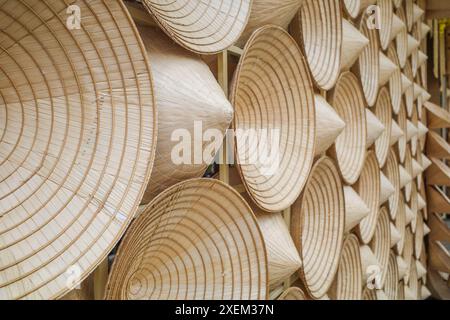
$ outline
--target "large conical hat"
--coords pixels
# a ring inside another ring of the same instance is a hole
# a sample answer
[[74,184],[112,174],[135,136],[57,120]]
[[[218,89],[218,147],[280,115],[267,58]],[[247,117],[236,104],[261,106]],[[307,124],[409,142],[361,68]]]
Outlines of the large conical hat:
[[[315,137],[315,112],[313,86],[305,60],[298,46],[290,35],[281,28],[273,26],[267,26],[257,30],[248,41],[236,71],[231,92],[231,97],[235,110],[234,127],[236,131],[236,159],[243,182],[250,196],[262,210],[277,212],[286,209],[297,199],[306,181],[313,162]],[[268,140],[279,139],[277,148],[267,148],[275,151],[274,157],[267,156],[261,139],[249,139],[248,133],[255,132],[256,136]]]
[[[3,1],[0,7],[0,41],[2,49],[0,56],[0,85],[2,93],[0,100],[0,151],[0,299],[30,298],[35,299],[47,299],[61,297],[85,278],[111,251],[124,233],[140,202],[152,168],[156,136],[156,114],[149,63],[138,33],[122,1],[77,0],[75,7],[68,8],[68,1],[56,0],[52,1]],[[72,31],[66,25],[68,9],[81,12],[80,28],[76,29],[76,15]],[[80,275],[74,280],[73,273]]]
[[300,273],[301,278],[309,295],[314,298],[320,298],[327,292],[331,285],[338,267],[344,236],[345,208],[343,188],[338,171],[332,160],[327,157],[322,157],[314,165],[307,183],[302,194],[292,207],[291,218],[291,233],[303,263]]
[[335,84],[338,78],[340,72],[341,58],[342,34],[342,17],[340,0],[301,0],[302,4],[299,11],[290,24],[290,32],[302,48],[306,57],[312,77],[319,88],[325,90],[331,89]]
[[251,0],[235,0],[231,1],[219,0],[206,1],[196,0],[176,0],[172,1],[162,0],[143,0],[143,3],[159,26],[175,41],[186,49],[199,53],[204,53],[208,54],[220,52],[234,44],[240,36],[246,26],[251,7]]
[[[406,27],[401,30],[397,36],[395,41],[396,43],[397,54],[399,59],[401,69],[402,68],[404,68],[407,60],[407,56],[408,36],[407,29]],[[396,9],[395,13],[399,18],[405,25],[405,27],[407,23],[406,19],[406,15],[403,6],[401,6]]]
[[363,167],[366,153],[367,135],[365,109],[365,102],[363,93],[359,79],[352,72],[344,72],[340,77],[330,96],[330,103],[345,123],[346,125],[343,131],[337,138],[330,152],[333,158],[336,159],[340,173],[344,181],[350,185],[356,182]]
[[247,203],[235,190],[218,180],[210,179],[193,179],[176,184],[158,195],[135,220],[124,237],[119,248],[109,276],[106,295],[106,299],[261,299],[267,298],[267,260],[264,242],[256,219]]
[[341,256],[337,273],[334,281],[328,293],[329,297],[334,300],[361,300],[363,283],[363,273],[360,252],[360,248],[358,238],[353,234],[348,234],[344,240]]

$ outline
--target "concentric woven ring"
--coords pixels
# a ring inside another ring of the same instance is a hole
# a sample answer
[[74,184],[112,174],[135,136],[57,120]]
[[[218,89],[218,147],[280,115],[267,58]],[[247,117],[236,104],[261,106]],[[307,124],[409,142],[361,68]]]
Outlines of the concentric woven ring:
[[390,143],[392,128],[392,105],[389,93],[387,88],[383,87],[379,92],[376,104],[374,109],[374,113],[381,123],[384,125],[385,129],[375,142],[375,151],[379,164],[380,168],[384,166],[387,159],[390,147]]
[[375,232],[370,244],[370,246],[376,257],[378,261],[381,268],[381,286],[385,286],[384,285],[386,278],[389,261],[390,247],[391,239],[390,228],[390,224],[389,213],[387,208],[383,206],[380,210]]

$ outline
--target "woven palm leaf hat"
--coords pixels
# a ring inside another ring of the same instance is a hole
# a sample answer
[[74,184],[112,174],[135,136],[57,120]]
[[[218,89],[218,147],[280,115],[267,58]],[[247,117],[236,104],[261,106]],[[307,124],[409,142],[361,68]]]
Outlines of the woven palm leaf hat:
[[358,179],[363,167],[366,154],[367,134],[367,125],[365,111],[365,100],[360,81],[352,72],[343,72],[339,78],[337,83],[330,96],[330,102],[338,114],[345,122],[346,126],[342,132],[337,138],[330,152],[332,156],[336,161],[338,165],[339,171],[345,183],[349,185],[354,184]]
[[234,1],[220,0],[205,1],[199,0],[143,0],[144,4],[154,19],[164,32],[180,45],[187,49],[198,53],[207,54],[211,54],[219,52],[229,47],[235,43],[243,31],[247,23],[250,13],[252,0],[232,0]]
[[339,76],[341,63],[342,31],[342,16],[340,0],[303,0],[302,6],[290,25],[290,32],[302,48],[304,52],[314,81],[319,88],[325,90],[330,90],[335,84]]
[[[5,116],[0,119],[0,299],[48,299],[61,297],[85,278],[104,259],[121,237],[136,211],[149,178],[154,157],[156,120],[151,77],[145,50],[133,23],[121,1],[76,1],[81,13],[80,29],[69,30],[66,25],[68,5],[66,1],[58,0],[49,2],[34,0],[21,1],[0,1],[0,89],[0,109]],[[72,282],[70,270],[81,276]]]
[[[282,28],[274,26],[265,26],[254,32],[245,47],[233,80],[231,95],[231,100],[235,110],[234,117],[236,160],[241,177],[246,189],[253,200],[262,210],[276,212],[286,209],[297,199],[306,182],[314,158],[315,124],[315,115],[313,86],[305,60],[295,40]],[[274,158],[263,148],[278,138],[279,142],[274,150]],[[250,139],[248,132],[254,132],[257,139]]]
[[303,265],[299,272],[300,277],[309,296],[315,299],[321,298],[328,292],[338,268],[344,237],[345,208],[343,187],[336,167],[332,159],[327,157],[321,157],[314,165],[304,191],[292,207],[291,224],[291,234],[302,259]]
[[199,300],[210,299],[241,299],[245,300],[266,299],[267,293],[267,260],[264,241],[255,218],[249,206],[239,194],[229,186],[215,179],[194,179],[184,181],[169,188],[160,194],[146,206],[143,212],[132,224],[122,241],[111,270],[105,295],[107,299],[143,299]]

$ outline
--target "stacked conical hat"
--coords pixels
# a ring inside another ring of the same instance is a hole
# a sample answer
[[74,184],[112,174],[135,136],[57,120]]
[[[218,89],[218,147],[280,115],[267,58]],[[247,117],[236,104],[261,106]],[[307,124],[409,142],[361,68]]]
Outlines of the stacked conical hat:
[[[253,34],[247,43],[235,74],[231,94],[231,99],[235,109],[234,127],[236,131],[236,159],[241,177],[249,195],[262,210],[276,212],[286,209],[296,200],[306,182],[314,158],[315,122],[314,97],[312,83],[305,60],[298,46],[289,34],[279,27],[267,26],[259,29]],[[274,158],[268,157],[267,161],[263,161],[258,156],[255,162],[252,157],[258,154],[258,149],[262,144],[257,140],[248,139],[247,133],[252,131],[269,141],[279,138],[277,151]]]
[[[0,59],[2,97],[0,101],[0,110],[6,110],[8,117],[0,117],[0,125],[2,129],[0,171],[0,299],[48,299],[62,297],[87,276],[103,260],[121,238],[137,209],[149,178],[153,162],[156,136],[156,114],[149,63],[138,33],[122,1],[76,1],[81,13],[81,28],[70,30],[66,25],[67,1],[18,1],[2,3],[0,10],[2,52]],[[74,271],[79,276],[72,282]]]
[[135,220],[122,241],[109,276],[106,295],[106,299],[265,299],[267,295],[267,260],[264,241],[256,220],[250,208],[243,198],[229,186],[217,180],[209,179],[195,179],[182,182],[171,187],[157,196]]

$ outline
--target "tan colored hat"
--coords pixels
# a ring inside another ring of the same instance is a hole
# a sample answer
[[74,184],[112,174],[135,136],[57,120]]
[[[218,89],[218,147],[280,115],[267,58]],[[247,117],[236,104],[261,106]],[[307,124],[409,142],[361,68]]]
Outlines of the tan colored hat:
[[[266,26],[257,30],[248,41],[236,71],[231,92],[231,99],[235,109],[234,128],[236,132],[236,158],[240,175],[248,193],[258,206],[265,211],[276,212],[286,209],[297,199],[306,182],[314,158],[315,124],[314,93],[310,76],[304,57],[294,39],[280,27]],[[261,151],[261,144],[246,135],[247,130],[255,130],[257,135],[267,134],[280,139],[276,157],[263,161],[258,157],[253,161],[254,155]]]
[[387,57],[398,67],[393,73],[389,80],[389,90],[391,98],[392,106],[394,114],[398,114],[401,105],[402,99],[402,84],[400,64],[397,54],[397,51],[394,44],[393,42],[388,48],[387,53]]
[[[396,43],[397,54],[401,68],[404,68],[407,60],[408,35],[407,28],[403,28],[399,33],[397,36],[395,41]],[[406,14],[404,9],[403,6],[398,6],[395,12],[395,13],[405,25],[405,27],[407,23],[406,18]]]
[[374,113],[376,116],[384,126],[385,128],[384,132],[379,136],[375,142],[375,152],[381,169],[384,166],[387,159],[390,147],[390,142],[392,126],[392,105],[388,89],[384,86],[379,92],[376,103],[374,109]]
[[407,119],[406,106],[403,98],[401,103],[399,111],[396,117],[397,121],[398,124],[400,128],[404,133],[404,134],[401,138],[400,136],[397,146],[398,150],[399,162],[403,164],[405,161],[407,145],[407,140],[406,136],[407,130]]
[[377,5],[379,9],[380,19],[379,23],[380,23],[379,35],[381,48],[385,51],[388,47],[391,39],[391,35],[393,24],[393,5],[392,0],[378,0]]
[[302,48],[306,58],[314,81],[319,88],[325,90],[330,90],[335,84],[338,78],[340,71],[341,60],[342,32],[342,17],[340,0],[301,0],[302,4],[299,11],[290,24],[290,32]]
[[334,281],[328,293],[329,297],[333,300],[361,300],[363,283],[362,275],[363,271],[361,262],[360,249],[358,238],[353,234],[348,234],[344,240],[343,248],[337,273]]
[[[414,87],[415,86],[411,85],[406,90],[404,94],[405,97],[405,101],[406,109],[408,117],[411,117],[414,106]],[[413,77],[411,64],[409,58],[406,62],[404,69],[403,67],[403,72],[408,79],[413,85],[414,81],[414,77]]]
[[388,299],[389,300],[397,300],[398,296],[399,284],[399,274],[397,262],[396,255],[391,251],[389,255],[389,259],[388,266],[386,272],[386,278],[384,286],[384,292],[385,292]]
[[135,220],[122,241],[118,251],[109,277],[106,295],[107,299],[243,299],[265,299],[267,295],[267,258],[263,239],[255,218],[249,206],[239,194],[226,184],[214,179],[193,179],[177,184],[158,195]]
[[199,53],[208,54],[220,52],[234,44],[240,36],[246,25],[250,13],[251,5],[251,0],[235,0],[231,1],[219,0],[206,1],[196,0],[176,0],[172,1],[162,0],[144,0],[143,3],[162,30],[180,45],[189,50]]
[[291,234],[302,259],[303,265],[300,271],[300,276],[309,295],[316,300],[326,294],[332,283],[337,270],[342,249],[344,234],[345,211],[344,196],[341,181],[336,167],[331,159],[327,157],[322,157],[314,165],[307,183],[302,194],[292,207],[291,218]]
[[339,135],[331,149],[330,154],[337,162],[340,174],[346,184],[350,185],[356,182],[360,174],[363,167],[366,153],[367,133],[365,111],[365,101],[364,96],[359,79],[352,72],[345,72],[340,76],[336,85],[330,95],[330,102],[338,114],[346,124],[343,132]]
[[135,213],[150,175],[153,161],[156,135],[156,114],[149,63],[138,33],[122,1],[79,0],[76,4],[81,12],[81,28],[70,30],[66,25],[68,4],[64,1],[5,1],[0,8],[0,21],[2,52],[0,59],[2,97],[0,101],[0,127],[3,131],[0,146],[2,153],[0,164],[0,299],[49,299],[61,297],[88,276],[116,245]]

